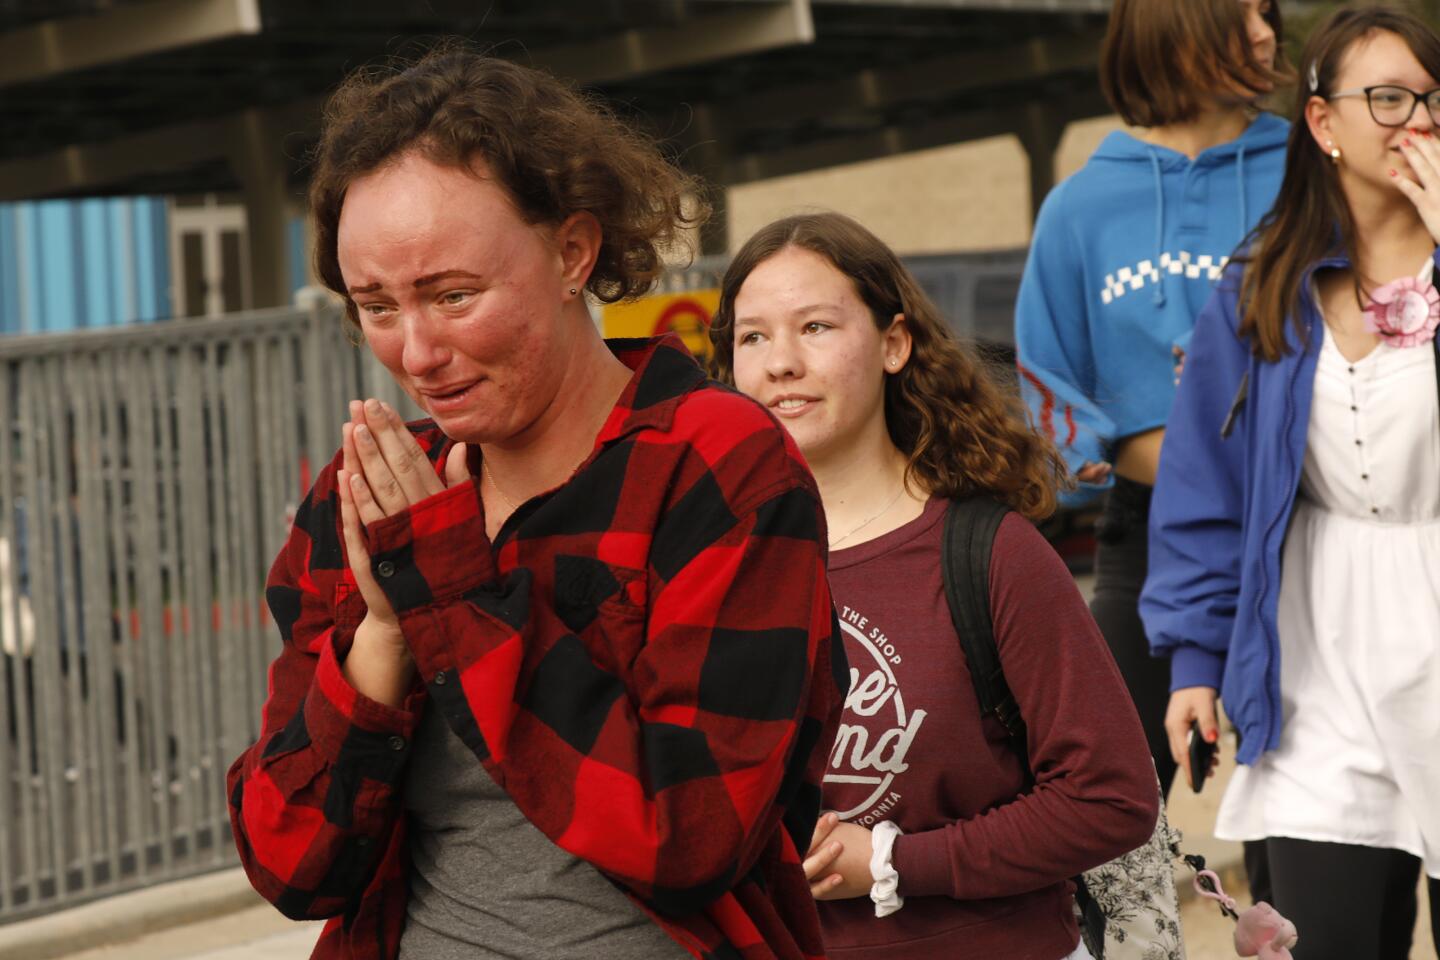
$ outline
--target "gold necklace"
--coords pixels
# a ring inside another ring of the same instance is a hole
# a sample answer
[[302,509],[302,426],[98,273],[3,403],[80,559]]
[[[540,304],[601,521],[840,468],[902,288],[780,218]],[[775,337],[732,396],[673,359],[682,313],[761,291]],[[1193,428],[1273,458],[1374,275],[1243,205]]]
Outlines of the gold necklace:
[[482,470],[485,476],[494,490],[509,507],[512,513],[518,510],[518,506],[512,501],[498,485],[495,481],[488,465],[488,458],[482,457]]
[[832,549],[871,523],[892,508],[904,492],[905,488],[903,483],[896,495],[881,510],[850,530],[841,537],[829,540],[829,547]]

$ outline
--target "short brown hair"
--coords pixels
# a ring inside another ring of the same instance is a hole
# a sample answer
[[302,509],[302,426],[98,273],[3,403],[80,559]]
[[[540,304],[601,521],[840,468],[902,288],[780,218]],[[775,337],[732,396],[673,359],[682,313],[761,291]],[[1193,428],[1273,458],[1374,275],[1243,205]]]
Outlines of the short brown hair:
[[788,217],[761,228],[737,253],[723,277],[720,301],[709,330],[712,343],[711,374],[733,386],[735,300],[746,279],[757,266],[789,246],[819,254],[850,279],[882,332],[897,313],[903,313],[913,342],[909,362],[896,374],[885,374],[884,405],[887,430],[893,443],[908,458],[907,475],[932,495],[951,498],[980,494],[993,496],[1034,521],[1054,513],[1059,488],[1068,484],[1068,470],[1052,443],[1029,426],[1017,392],[988,370],[985,362],[955,339],[936,307],[893,251],[860,223],[839,213],[827,212]]
[[1249,91],[1257,100],[1289,77],[1282,69],[1283,27],[1279,1],[1272,2],[1265,17],[1276,35],[1276,62],[1267,65],[1255,61],[1246,32],[1244,14],[1237,0],[1115,0],[1102,48],[1099,75],[1103,94],[1128,126],[1154,127],[1194,120],[1219,90],[1227,88]]
[[646,294],[664,268],[662,251],[678,240],[681,229],[701,222],[706,212],[698,182],[667,160],[654,142],[624,125],[605,107],[549,74],[472,50],[464,41],[445,41],[413,63],[354,71],[327,103],[309,193],[315,229],[316,274],[328,288],[346,298],[349,322],[359,323],[355,307],[348,297],[336,254],[338,226],[346,191],[353,181],[412,150],[443,166],[465,167],[481,159],[530,223],[560,223],[576,212],[589,211],[602,225],[602,246],[586,287],[602,303]]

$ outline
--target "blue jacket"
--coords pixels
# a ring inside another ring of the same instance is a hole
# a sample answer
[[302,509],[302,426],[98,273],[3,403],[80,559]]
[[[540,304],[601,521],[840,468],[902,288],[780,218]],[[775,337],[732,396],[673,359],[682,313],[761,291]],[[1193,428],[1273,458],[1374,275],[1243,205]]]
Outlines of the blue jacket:
[[1315,270],[1350,266],[1344,257],[1334,257],[1312,264],[1304,275],[1299,317],[1305,336],[1298,335],[1290,317],[1285,324],[1288,352],[1273,364],[1257,358],[1237,332],[1237,305],[1242,265],[1229,265],[1216,292],[1198,318],[1180,386],[1168,424],[1150,514],[1148,577],[1141,595],[1140,612],[1154,655],[1171,657],[1172,689],[1205,685],[1219,690],[1227,713],[1242,734],[1237,760],[1246,764],[1278,746],[1281,731],[1280,668],[1277,615],[1281,576],[1281,555],[1303,467],[1323,321],[1310,293]]
[[[1110,133],[1082,169],[1051,191],[1041,209],[1017,301],[1016,342],[1022,389],[1035,425],[1056,441],[1073,473],[1085,462],[1109,461],[1115,441],[1165,424],[1174,395],[1172,346],[1183,347],[1228,258],[1272,204],[1281,182],[1289,124],[1271,114],[1260,114],[1238,139],[1201,152],[1193,161],[1179,152],[1147,144],[1123,132]],[[1067,498],[1073,504],[1091,498],[1099,487],[1088,487]]]

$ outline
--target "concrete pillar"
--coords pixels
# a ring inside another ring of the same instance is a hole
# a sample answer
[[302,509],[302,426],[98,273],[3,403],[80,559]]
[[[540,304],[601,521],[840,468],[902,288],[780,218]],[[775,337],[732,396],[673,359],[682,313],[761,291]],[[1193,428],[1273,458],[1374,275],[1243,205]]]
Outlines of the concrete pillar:
[[235,162],[246,212],[250,278],[250,305],[257,308],[286,306],[290,300],[289,262],[287,252],[287,215],[292,206],[288,185],[288,166],[284,154],[283,137],[263,110],[249,109],[240,114],[234,125],[235,146],[230,153]]
[[1037,217],[1043,200],[1055,183],[1054,167],[1056,153],[1069,118],[1044,100],[1036,99],[1028,102],[1022,113],[1017,134],[1028,155],[1032,221]]
[[701,229],[699,254],[707,256],[727,254],[729,241],[728,230],[727,199],[726,189],[718,184],[710,183],[711,215]]
[[706,198],[711,206],[710,218],[700,228],[697,254],[706,256],[727,254],[728,250],[727,194],[725,181],[722,141],[726,131],[722,130],[711,107],[700,103],[691,110],[689,127],[682,136],[684,164],[689,171],[702,179]]

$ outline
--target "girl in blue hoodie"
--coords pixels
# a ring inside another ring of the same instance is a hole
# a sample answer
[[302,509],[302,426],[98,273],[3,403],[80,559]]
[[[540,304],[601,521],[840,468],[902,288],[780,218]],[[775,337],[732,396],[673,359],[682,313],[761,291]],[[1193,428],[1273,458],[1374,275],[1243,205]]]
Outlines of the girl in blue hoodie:
[[1102,53],[1101,80],[1107,97],[1121,117],[1137,131],[1110,133],[1084,167],[1050,192],[1041,208],[1017,303],[1016,340],[1022,388],[1036,425],[1056,441],[1079,484],[1071,506],[1107,490],[1097,558],[1098,581],[1092,609],[1135,700],[1164,789],[1169,790],[1175,771],[1163,726],[1170,679],[1167,664],[1151,659],[1136,607],[1146,571],[1146,517],[1162,437],[1175,389],[1175,360],[1230,255],[1274,200],[1282,172],[1287,123],[1253,106],[1279,80],[1280,6],[1267,0],[1116,0]]
[[1440,406],[1436,329],[1440,324],[1440,293],[1434,286],[1440,239],[1440,34],[1414,16],[1382,8],[1342,10],[1312,35],[1301,63],[1303,89],[1280,194],[1247,256],[1231,265],[1199,319],[1166,437],[1151,518],[1151,569],[1140,607],[1156,653],[1171,656],[1173,688],[1167,726],[1177,759],[1193,722],[1214,742],[1217,691],[1241,734],[1235,770],[1217,816],[1217,836],[1266,844],[1275,906],[1298,926],[1300,960],[1408,957],[1421,867],[1427,872],[1433,937],[1440,943]]

